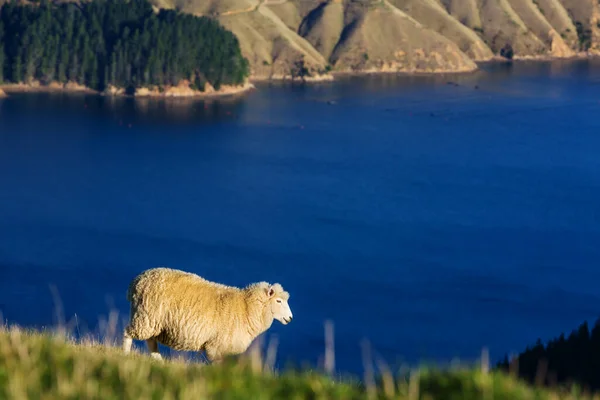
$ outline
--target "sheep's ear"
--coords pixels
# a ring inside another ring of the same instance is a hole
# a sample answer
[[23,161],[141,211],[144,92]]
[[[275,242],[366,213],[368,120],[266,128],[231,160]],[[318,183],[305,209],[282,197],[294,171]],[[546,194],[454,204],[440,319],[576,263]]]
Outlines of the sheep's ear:
[[269,298],[273,296],[275,292],[273,287],[272,285],[268,287],[266,291]]

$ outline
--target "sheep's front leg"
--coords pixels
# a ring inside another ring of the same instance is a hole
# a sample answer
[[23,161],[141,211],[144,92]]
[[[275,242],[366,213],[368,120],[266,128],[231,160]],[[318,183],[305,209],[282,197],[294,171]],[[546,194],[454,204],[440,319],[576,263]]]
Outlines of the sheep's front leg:
[[221,364],[223,360],[223,358],[221,352],[215,347],[210,345],[205,346],[205,351],[207,359],[209,360],[211,364],[216,364],[214,365]]
[[155,359],[162,360],[162,358],[159,352],[158,347],[158,343],[155,337],[150,339],[146,340],[147,347],[151,354],[151,357]]

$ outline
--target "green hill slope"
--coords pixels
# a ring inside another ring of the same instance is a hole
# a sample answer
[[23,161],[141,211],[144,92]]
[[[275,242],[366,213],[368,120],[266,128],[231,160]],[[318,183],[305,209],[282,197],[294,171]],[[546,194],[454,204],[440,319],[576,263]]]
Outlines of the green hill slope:
[[458,399],[462,400],[485,399],[574,399],[583,397],[538,389],[522,384],[503,374],[469,370],[440,371],[422,370],[411,379],[393,379],[389,374],[377,385],[360,386],[352,381],[339,382],[312,371],[298,372],[266,373],[260,357],[243,357],[220,366],[207,366],[176,361],[159,362],[140,354],[124,355],[117,349],[100,345],[75,345],[58,338],[34,332],[25,333],[17,329],[0,329],[0,399],[28,399],[208,399],[361,399],[384,398],[407,399]]

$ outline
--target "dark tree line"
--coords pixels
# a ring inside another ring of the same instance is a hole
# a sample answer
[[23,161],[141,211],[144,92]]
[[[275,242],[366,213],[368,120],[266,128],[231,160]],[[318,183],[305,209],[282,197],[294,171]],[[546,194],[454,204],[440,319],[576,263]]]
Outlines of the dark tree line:
[[249,73],[248,61],[242,56],[237,38],[215,21],[205,17],[197,17],[165,9],[156,14],[147,0],[95,0],[90,2],[54,4],[43,0],[39,4],[23,5],[12,1],[0,7],[0,80],[17,83],[37,80],[43,83],[72,81],[100,91],[110,85],[121,87],[130,87],[175,85],[184,79],[190,80],[195,88],[202,89],[207,81],[218,89],[221,84],[241,84]]
[[[591,390],[596,391],[600,390],[600,320],[598,320],[590,331],[586,321],[567,337],[563,334],[544,345],[539,338],[535,345],[527,347],[513,362],[520,377],[531,383],[550,385],[564,385],[577,384]],[[498,364],[498,368],[505,371],[511,371],[511,361],[507,357]]]

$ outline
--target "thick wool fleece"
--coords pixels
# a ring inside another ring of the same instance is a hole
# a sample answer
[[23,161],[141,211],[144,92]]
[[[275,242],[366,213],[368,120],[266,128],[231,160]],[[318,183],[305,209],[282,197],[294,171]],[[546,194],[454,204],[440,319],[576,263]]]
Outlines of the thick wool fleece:
[[290,297],[279,284],[272,285],[276,294],[270,299],[267,292],[270,285],[265,282],[254,283],[242,289],[208,281],[195,274],[167,268],[155,268],[143,272],[130,283],[126,297],[131,303],[130,322],[125,331],[125,336],[139,340],[155,339],[160,343],[176,350],[191,351],[205,351],[209,360],[218,360],[227,355],[243,353],[257,336],[269,329],[273,322],[273,317],[270,307],[270,301],[276,297],[286,300]]

